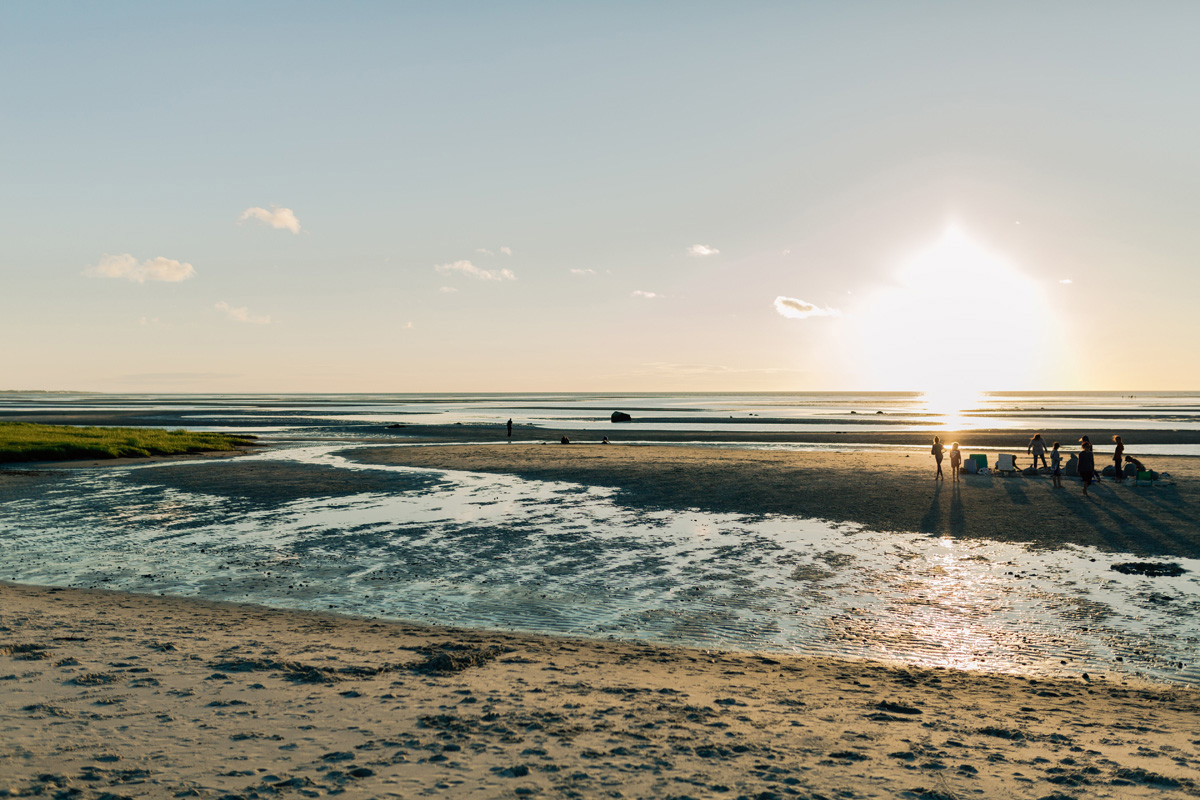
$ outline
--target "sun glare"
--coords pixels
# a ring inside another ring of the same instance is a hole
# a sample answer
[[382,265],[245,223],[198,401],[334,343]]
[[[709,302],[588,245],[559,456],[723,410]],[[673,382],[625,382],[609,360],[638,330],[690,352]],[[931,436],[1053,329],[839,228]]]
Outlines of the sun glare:
[[952,227],[936,244],[899,265],[893,284],[873,295],[862,310],[863,360],[867,381],[877,389],[905,389],[925,392],[931,408],[950,415],[977,401],[980,391],[1028,388],[1029,381],[1043,371],[1054,324],[1039,286],[1001,256],[987,249]]

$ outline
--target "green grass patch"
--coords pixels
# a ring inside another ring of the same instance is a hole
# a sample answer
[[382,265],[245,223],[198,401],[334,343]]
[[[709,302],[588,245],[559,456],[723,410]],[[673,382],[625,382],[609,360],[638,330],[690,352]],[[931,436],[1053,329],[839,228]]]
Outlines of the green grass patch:
[[0,462],[47,461],[139,457],[180,454],[207,451],[230,451],[253,444],[256,437],[249,435],[233,435],[175,430],[117,427],[80,427],[23,423],[0,422]]

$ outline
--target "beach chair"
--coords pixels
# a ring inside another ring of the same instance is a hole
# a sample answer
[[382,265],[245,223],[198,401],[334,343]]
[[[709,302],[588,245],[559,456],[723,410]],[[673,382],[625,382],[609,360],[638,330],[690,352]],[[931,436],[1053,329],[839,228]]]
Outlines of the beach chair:
[[968,458],[976,463],[976,472],[982,472],[988,468],[988,460],[986,454],[971,454]]
[[1155,475],[1154,471],[1137,471],[1135,478],[1135,486],[1140,485],[1141,481],[1145,481],[1152,487]]
[[1013,454],[1000,453],[997,457],[996,467],[994,471],[1006,475],[1013,474],[1016,470]]

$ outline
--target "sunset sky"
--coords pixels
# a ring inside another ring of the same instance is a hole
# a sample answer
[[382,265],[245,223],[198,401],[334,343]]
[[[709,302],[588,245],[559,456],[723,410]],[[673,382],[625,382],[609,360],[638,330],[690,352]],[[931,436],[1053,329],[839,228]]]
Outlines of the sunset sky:
[[1200,82],[1200,3],[981,3],[887,2],[869,3],[5,3],[0,6],[0,281],[0,389],[205,392],[680,391],[1022,389],[1195,389],[1200,359],[1200,107],[1194,99]]

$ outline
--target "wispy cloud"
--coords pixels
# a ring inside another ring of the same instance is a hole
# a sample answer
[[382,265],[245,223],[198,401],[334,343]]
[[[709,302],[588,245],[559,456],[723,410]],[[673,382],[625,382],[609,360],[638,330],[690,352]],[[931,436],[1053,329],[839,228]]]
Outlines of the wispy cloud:
[[246,307],[233,307],[224,301],[220,301],[213,306],[218,310],[224,312],[229,319],[242,323],[257,324],[265,325],[270,323],[270,316],[261,315],[252,315]]
[[290,231],[294,234],[298,234],[301,229],[300,223],[292,210],[272,205],[270,210],[259,207],[246,208],[237,219],[241,222],[253,219],[268,225],[276,229],[285,229]]
[[763,375],[796,374],[804,371],[788,368],[734,368],[722,365],[700,364],[685,364],[665,362],[654,362],[640,365],[638,374],[654,374],[659,375],[668,374],[676,376],[697,376],[742,375],[759,374]]
[[460,291],[456,287],[446,286],[441,286],[438,291],[442,293],[453,293]]
[[570,270],[571,274],[580,275],[592,275],[596,274],[595,269],[585,268],[572,268]]
[[436,265],[435,269],[439,272],[446,273],[453,273],[457,272],[483,280],[495,281],[516,280],[515,274],[510,269],[490,270],[481,269],[465,259],[448,264]]
[[1058,282],[1061,284],[1071,284],[1074,282],[1070,279],[1063,279]]
[[704,244],[697,244],[690,246],[687,250],[688,254],[694,256],[706,256],[720,254],[719,250]]
[[663,296],[654,292],[649,292],[641,290],[634,290],[631,294],[631,296],[640,298],[651,299],[661,298]]
[[823,308],[799,299],[780,296],[775,299],[774,304],[776,311],[781,315],[788,318],[801,319],[818,316],[839,316],[841,312],[832,308]]
[[194,277],[195,271],[191,264],[161,257],[139,262],[133,255],[127,253],[120,255],[105,255],[96,265],[87,267],[82,274],[90,277],[113,278],[123,278],[140,284],[147,281],[178,282]]
[[139,373],[122,375],[113,380],[118,383],[142,383],[146,382],[161,383],[188,383],[236,378],[243,377],[239,374],[221,373],[187,372],[168,372],[164,373]]
[[504,255],[510,256],[514,253],[511,248],[507,246],[502,246],[499,248],[499,252]]
[[[476,248],[475,252],[482,254],[491,256],[496,254],[496,251],[486,248]],[[502,246],[497,249],[499,253],[510,257],[513,253],[511,248],[507,246]]]

